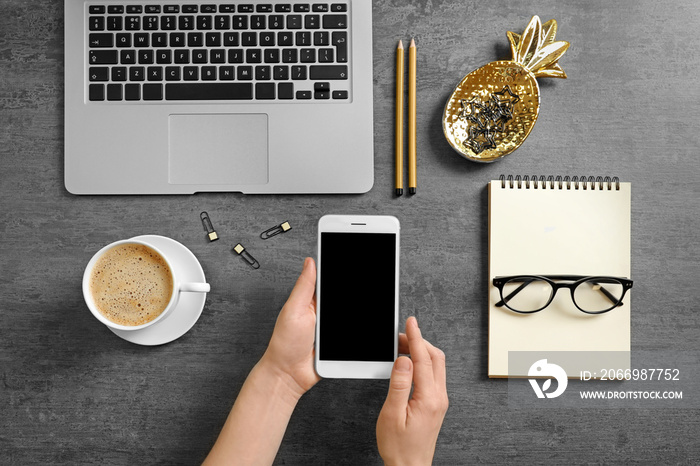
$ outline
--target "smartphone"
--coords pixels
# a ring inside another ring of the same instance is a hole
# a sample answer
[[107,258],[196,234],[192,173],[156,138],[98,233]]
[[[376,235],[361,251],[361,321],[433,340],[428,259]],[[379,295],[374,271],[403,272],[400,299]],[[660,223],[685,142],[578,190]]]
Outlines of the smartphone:
[[323,378],[389,378],[398,350],[398,306],[400,234],[400,224],[397,218],[389,216],[326,215],[319,220],[316,302],[317,313],[315,349],[315,364],[317,373]]

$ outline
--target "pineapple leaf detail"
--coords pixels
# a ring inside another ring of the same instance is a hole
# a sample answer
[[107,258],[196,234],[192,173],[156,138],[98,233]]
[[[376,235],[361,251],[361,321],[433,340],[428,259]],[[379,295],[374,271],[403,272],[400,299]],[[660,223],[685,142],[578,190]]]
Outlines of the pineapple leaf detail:
[[526,65],[541,46],[542,38],[542,26],[538,16],[534,16],[529,23],[522,35],[517,57],[513,59],[520,64]]
[[544,46],[554,42],[558,27],[556,20],[552,19],[543,24],[542,26],[544,34]]
[[536,78],[541,77],[566,78],[566,74],[557,63],[570,45],[567,41],[556,41],[555,37],[558,29],[557,22],[553,19],[542,24],[538,16],[533,16],[522,35],[508,31],[507,36],[510,43],[513,60],[531,72]]

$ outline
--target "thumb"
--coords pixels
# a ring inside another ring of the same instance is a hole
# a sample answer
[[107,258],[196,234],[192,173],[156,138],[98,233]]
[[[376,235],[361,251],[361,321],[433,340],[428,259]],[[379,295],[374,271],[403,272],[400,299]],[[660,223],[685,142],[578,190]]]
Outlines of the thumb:
[[306,258],[304,262],[304,267],[286,303],[285,307],[290,307],[294,310],[298,310],[301,309],[305,311],[311,303],[314,295],[316,282],[316,269],[314,261],[310,258]]
[[405,421],[407,407],[412,385],[413,377],[413,363],[407,356],[400,356],[395,362],[392,370],[388,395],[384,405],[383,410],[387,411],[392,416]]

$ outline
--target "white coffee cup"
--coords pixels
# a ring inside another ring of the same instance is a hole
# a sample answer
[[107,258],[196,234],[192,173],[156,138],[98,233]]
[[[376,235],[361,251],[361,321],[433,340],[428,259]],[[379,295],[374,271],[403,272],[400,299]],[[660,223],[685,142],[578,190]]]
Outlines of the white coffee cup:
[[[174,258],[170,257],[155,245],[146,240],[140,239],[128,239],[114,242],[102,248],[91,258],[84,271],[82,287],[85,301],[92,314],[101,322],[112,329],[130,331],[143,329],[156,324],[167,317],[177,306],[181,293],[185,292],[202,293],[206,293],[210,291],[210,285],[207,283],[183,283],[178,278],[178,268],[184,266],[173,262]],[[153,250],[160,255],[169,268],[172,276],[172,281],[173,287],[170,300],[162,312],[152,320],[140,325],[123,325],[112,321],[103,315],[98,309],[90,289],[90,282],[93,270],[97,262],[105,253],[111,249],[124,244],[136,244],[143,245]]]

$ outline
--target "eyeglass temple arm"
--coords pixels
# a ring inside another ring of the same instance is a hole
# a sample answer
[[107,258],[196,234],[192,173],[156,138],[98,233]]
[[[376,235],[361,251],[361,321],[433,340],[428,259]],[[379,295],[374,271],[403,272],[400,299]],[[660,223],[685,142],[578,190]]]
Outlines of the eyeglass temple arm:
[[500,301],[495,304],[496,307],[501,307],[505,305],[506,303],[527,286],[535,280],[533,279],[528,279],[530,280],[525,280],[521,285]]
[[620,301],[613,295],[603,286],[599,283],[597,282],[593,282],[594,284],[600,286],[599,291],[612,303],[617,305],[615,306],[622,306],[624,302]]

